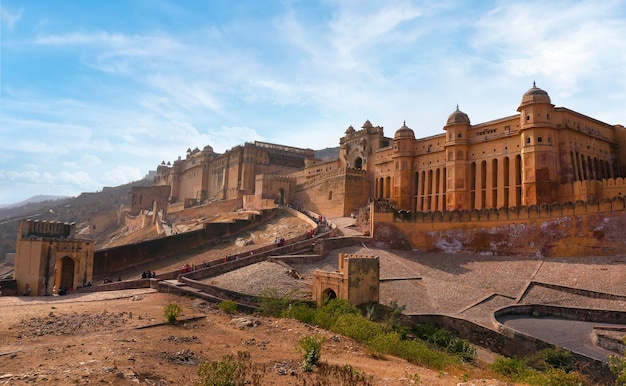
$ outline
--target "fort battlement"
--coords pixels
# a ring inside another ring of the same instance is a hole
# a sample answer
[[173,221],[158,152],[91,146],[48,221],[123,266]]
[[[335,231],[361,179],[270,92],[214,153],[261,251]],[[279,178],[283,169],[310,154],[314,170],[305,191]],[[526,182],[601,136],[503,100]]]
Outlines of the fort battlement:
[[626,227],[626,201],[621,195],[614,198],[588,202],[582,201],[493,209],[420,212],[397,210],[388,201],[374,201],[370,207],[371,219],[371,232],[377,244],[400,249],[413,249],[456,253],[460,252],[508,255],[577,256],[622,255],[624,248],[623,231]]
[[556,218],[565,216],[595,214],[606,212],[626,211],[626,202],[622,196],[617,196],[612,199],[604,199],[593,202],[582,201],[524,206],[494,209],[439,211],[411,211],[394,209],[391,203],[384,201],[378,201],[374,203],[377,213],[393,213],[393,222],[414,222],[418,223],[431,222],[473,222],[500,221]]
[[22,221],[20,225],[18,239],[35,238],[73,238],[75,233],[75,223],[60,222],[52,221],[40,221],[27,219],[29,220]]

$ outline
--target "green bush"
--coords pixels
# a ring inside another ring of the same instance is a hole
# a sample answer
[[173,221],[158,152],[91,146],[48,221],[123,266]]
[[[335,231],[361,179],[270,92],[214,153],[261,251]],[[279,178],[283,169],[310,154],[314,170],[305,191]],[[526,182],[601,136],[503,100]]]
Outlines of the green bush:
[[306,336],[302,337],[299,341],[299,345],[297,348],[298,352],[302,355],[302,369],[308,372],[312,371],[314,367],[318,364],[321,358],[321,347],[325,339],[323,337],[316,335],[311,336]]
[[626,356],[621,356],[609,355],[609,367],[611,371],[615,376],[616,380],[614,385],[622,386],[626,386]]
[[476,348],[467,340],[454,337],[449,331],[427,324],[418,324],[413,327],[413,332],[420,338],[428,342],[444,349],[448,352],[455,355],[464,360],[472,360],[476,353]]
[[520,380],[524,378],[527,371],[527,367],[522,360],[511,358],[499,357],[491,364],[490,368],[496,373],[501,375],[510,380],[515,381]]
[[314,320],[315,324],[325,329],[331,329],[340,315],[362,315],[359,309],[351,304],[347,300],[339,299],[332,299],[319,309]]
[[233,314],[237,312],[237,303],[231,300],[225,300],[221,302],[220,302],[218,306],[218,308],[228,314]]
[[462,359],[468,361],[473,360],[476,354],[476,348],[468,340],[455,338],[449,344],[445,349],[452,354],[457,356]]
[[293,299],[298,290],[294,290],[283,296],[279,295],[278,291],[274,288],[269,288],[262,291],[261,295],[258,297],[259,305],[259,313],[265,316],[280,317],[290,306],[301,303]]
[[182,314],[182,308],[176,304],[175,303],[171,303],[164,307],[164,315],[168,322],[171,323],[175,323],[180,315]]
[[310,324],[314,324],[316,312],[316,310],[310,307],[305,304],[296,304],[288,307],[283,312],[281,316],[294,319],[304,323]]
[[458,362],[458,359],[440,351],[431,349],[423,342],[416,340],[403,340],[400,334],[393,332],[378,335],[367,343],[367,347],[375,353],[400,357],[412,363],[440,370],[445,369]]
[[378,323],[373,322],[359,315],[350,314],[338,315],[338,317],[333,325],[330,330],[336,333],[347,336],[361,342],[367,342],[379,335],[384,333],[383,327]]
[[567,372],[571,371],[573,367],[573,360],[571,352],[558,348],[551,348],[542,350],[526,359],[526,363],[531,367],[537,370],[544,371],[548,371],[552,369],[561,369]]
[[434,335],[439,329],[435,326],[431,324],[417,324],[413,326],[412,330],[415,335],[421,339],[426,340],[428,340],[430,336]]
[[[568,362],[569,353],[558,349],[548,349],[524,359],[504,358],[497,358],[490,367],[495,372],[501,375],[510,381],[523,383],[540,386],[578,386],[590,383],[585,377],[576,372],[569,372],[563,368],[558,368],[553,366],[562,366]],[[539,370],[531,366],[543,367]]]

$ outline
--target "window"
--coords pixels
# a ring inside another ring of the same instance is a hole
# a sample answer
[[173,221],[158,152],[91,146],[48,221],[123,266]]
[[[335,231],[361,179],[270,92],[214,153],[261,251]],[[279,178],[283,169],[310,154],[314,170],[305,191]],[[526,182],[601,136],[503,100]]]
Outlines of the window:
[[530,116],[528,114],[526,117],[526,121],[529,121],[530,120]]
[[530,137],[527,137],[526,140],[526,144],[530,144],[531,142],[531,141]]
[[538,137],[537,140],[538,143],[542,143],[542,137]]
[[333,192],[331,191],[329,191],[328,196],[328,200],[332,200],[332,196]]
[[462,138],[462,133],[459,133],[457,134],[458,138]]

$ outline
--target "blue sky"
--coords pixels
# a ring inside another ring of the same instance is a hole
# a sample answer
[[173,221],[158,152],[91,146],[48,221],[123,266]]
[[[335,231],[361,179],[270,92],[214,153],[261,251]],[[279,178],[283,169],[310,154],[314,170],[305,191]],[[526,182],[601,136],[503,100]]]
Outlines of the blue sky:
[[14,203],[37,194],[76,195],[140,179],[164,160],[173,162],[189,148],[212,146],[217,153],[254,139],[316,150],[336,146],[348,126],[360,127],[367,118],[391,137],[405,120],[419,138],[440,133],[449,114],[459,105],[475,124],[514,114],[523,94],[535,82],[552,97],[552,102],[611,124],[626,122],[626,2],[619,0],[577,1],[554,0],[498,1],[443,0],[435,1],[176,1],[172,0],[54,1],[0,0],[0,204]]

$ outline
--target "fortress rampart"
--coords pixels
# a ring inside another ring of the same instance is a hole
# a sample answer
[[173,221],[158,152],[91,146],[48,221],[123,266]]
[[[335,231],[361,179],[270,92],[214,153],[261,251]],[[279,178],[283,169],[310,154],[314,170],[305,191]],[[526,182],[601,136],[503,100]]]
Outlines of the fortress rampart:
[[623,229],[626,229],[626,202],[622,196],[608,198],[593,202],[582,201],[493,209],[452,211],[416,212],[393,209],[389,202],[377,201],[371,205],[372,222],[371,220],[372,233],[377,244],[404,249],[416,249],[433,251],[502,254],[512,254],[554,256],[589,256],[622,254],[625,246]]
[[96,276],[118,271],[159,259],[169,257],[195,249],[204,247],[234,233],[247,229],[270,219],[276,215],[277,210],[268,210],[245,221],[236,221],[228,223],[205,223],[204,229],[175,235],[112,248],[97,250],[94,254],[93,275]]

